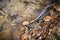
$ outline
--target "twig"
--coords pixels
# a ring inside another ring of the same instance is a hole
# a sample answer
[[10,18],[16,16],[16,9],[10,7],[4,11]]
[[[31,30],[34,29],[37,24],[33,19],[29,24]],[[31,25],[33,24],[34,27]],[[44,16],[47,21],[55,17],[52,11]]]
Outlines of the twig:
[[43,11],[42,10],[42,14],[41,12],[40,15],[36,18],[29,23],[31,23],[35,22],[37,20],[43,15],[44,15],[48,8],[54,5],[55,4],[49,4],[51,5],[47,5]]

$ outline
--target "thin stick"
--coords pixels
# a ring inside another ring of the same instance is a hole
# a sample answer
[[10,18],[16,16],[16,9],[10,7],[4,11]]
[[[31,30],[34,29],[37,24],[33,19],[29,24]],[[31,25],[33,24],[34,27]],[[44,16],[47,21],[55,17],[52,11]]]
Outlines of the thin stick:
[[47,5],[43,11],[42,10],[42,14],[41,12],[40,15],[36,18],[29,23],[31,23],[35,22],[37,20],[44,14],[45,14],[45,11],[50,7],[54,5],[55,4],[50,4],[52,5]]

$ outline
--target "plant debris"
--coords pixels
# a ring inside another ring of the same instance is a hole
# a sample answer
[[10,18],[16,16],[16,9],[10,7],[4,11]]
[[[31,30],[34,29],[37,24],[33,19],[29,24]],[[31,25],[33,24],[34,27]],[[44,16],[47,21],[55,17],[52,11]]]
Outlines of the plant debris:
[[0,0],[0,40],[60,40],[60,4],[59,6],[60,2],[59,0]]

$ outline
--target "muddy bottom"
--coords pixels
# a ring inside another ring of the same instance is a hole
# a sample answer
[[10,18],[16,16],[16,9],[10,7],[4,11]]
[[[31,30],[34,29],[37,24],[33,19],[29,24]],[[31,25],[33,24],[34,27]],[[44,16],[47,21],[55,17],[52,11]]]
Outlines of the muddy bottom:
[[0,40],[60,40],[60,4],[59,6],[60,2],[59,0],[56,1],[56,0],[51,1],[53,0],[0,0]]

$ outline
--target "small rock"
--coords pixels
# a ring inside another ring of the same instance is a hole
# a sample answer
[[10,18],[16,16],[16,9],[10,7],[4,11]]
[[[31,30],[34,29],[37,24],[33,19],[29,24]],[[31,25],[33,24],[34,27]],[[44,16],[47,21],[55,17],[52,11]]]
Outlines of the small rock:
[[24,25],[28,25],[30,23],[28,21],[24,21],[23,24]]
[[54,7],[56,10],[60,12],[60,5],[55,5]]
[[50,21],[52,18],[49,16],[45,16],[43,20],[46,21]]
[[27,34],[23,34],[22,37],[22,39],[20,40],[28,40],[28,35]]

